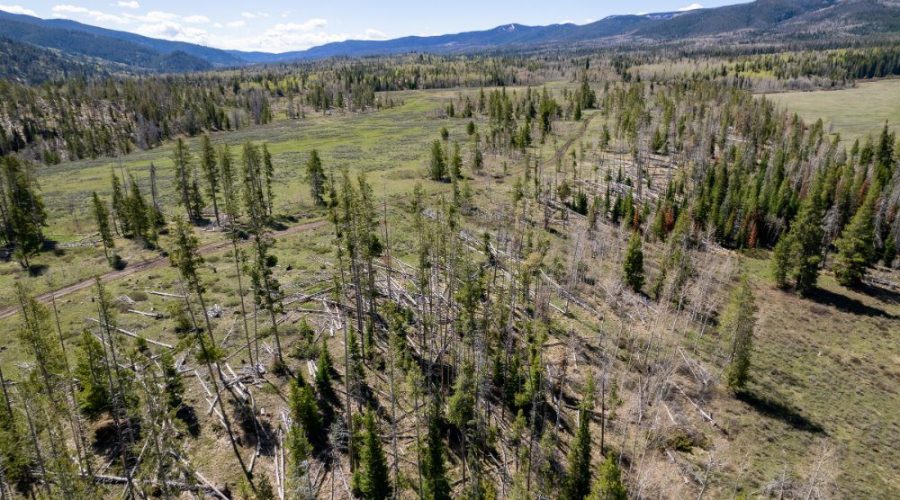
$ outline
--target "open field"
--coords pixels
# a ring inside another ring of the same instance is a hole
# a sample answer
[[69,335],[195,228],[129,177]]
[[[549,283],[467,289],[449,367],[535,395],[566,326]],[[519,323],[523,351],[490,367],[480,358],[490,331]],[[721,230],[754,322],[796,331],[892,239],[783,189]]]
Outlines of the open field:
[[825,125],[825,130],[830,133],[840,133],[843,140],[850,142],[869,135],[876,137],[886,120],[893,131],[900,130],[900,79],[886,79],[878,81],[857,83],[856,88],[828,91],[792,92],[769,94],[766,98],[774,101],[790,111],[795,112],[808,123],[813,123],[821,118]]
[[[451,134],[451,141],[459,141],[467,154],[468,144],[465,127],[468,120],[446,120],[437,118],[434,112],[444,102],[456,97],[457,91],[395,93],[393,98],[404,104],[380,112],[335,114],[326,116],[310,112],[305,120],[278,120],[268,125],[212,135],[214,144],[228,144],[237,162],[243,142],[267,143],[275,166],[274,191],[276,212],[305,219],[321,217],[325,212],[315,210],[310,203],[309,187],[305,180],[304,164],[310,151],[315,148],[323,158],[326,171],[335,173],[346,167],[354,177],[357,172],[365,172],[378,197],[409,193],[416,180],[420,180],[426,165],[430,141],[438,138],[441,127],[447,127]],[[69,285],[107,271],[108,267],[98,247],[89,203],[91,192],[95,191],[109,199],[111,172],[126,171],[135,177],[144,195],[149,196],[149,166],[151,162],[157,167],[160,201],[168,218],[183,212],[177,205],[172,185],[171,143],[152,150],[141,151],[116,159],[102,158],[41,167],[38,177],[47,208],[49,225],[44,234],[57,245],[57,251],[41,253],[35,260],[35,265],[42,269],[40,278],[29,281],[35,294]],[[13,298],[12,281],[26,275],[14,261],[0,263],[0,307],[11,305]],[[119,240],[120,253],[126,261],[138,263],[155,258],[156,253],[140,248],[127,240]],[[218,232],[197,231],[202,244],[221,238]],[[196,159],[199,141],[195,138],[186,140]],[[425,186],[430,190],[447,186]]]

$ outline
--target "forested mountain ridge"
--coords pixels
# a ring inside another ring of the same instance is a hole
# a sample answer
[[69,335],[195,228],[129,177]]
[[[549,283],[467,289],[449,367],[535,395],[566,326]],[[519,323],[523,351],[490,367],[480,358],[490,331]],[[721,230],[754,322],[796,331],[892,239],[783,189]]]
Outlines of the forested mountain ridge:
[[57,50],[41,48],[27,43],[16,42],[6,38],[0,37],[0,72],[6,79],[20,83],[32,83],[39,84],[48,81],[59,81],[68,78],[91,78],[106,75],[118,66],[105,61],[92,60],[89,58],[63,53]]
[[[100,58],[127,65],[139,70],[149,70],[167,72],[197,71],[211,68],[215,66],[238,65],[244,62],[229,55],[224,51],[195,44],[156,39],[126,32],[107,29],[63,19],[41,19],[36,17],[0,11],[0,34],[14,40],[70,53]],[[180,52],[184,55],[174,57]]]
[[900,33],[900,3],[875,0],[758,0],[750,3],[680,12],[611,16],[586,25],[566,24],[530,26],[514,23],[502,25],[493,29],[435,36],[411,36],[379,41],[350,40],[325,44],[305,50],[281,53],[249,52],[217,49],[189,43],[155,39],[131,33],[100,28],[68,20],[54,19],[45,20],[30,16],[0,12],[0,34],[13,40],[123,64],[137,71],[178,72],[206,70],[210,68],[321,59],[340,56],[351,57],[412,53],[465,54],[480,51],[536,50],[562,43],[583,47],[688,41],[701,42],[710,38],[735,42],[748,41],[760,35],[766,35],[768,41],[855,38],[874,36],[894,36]]

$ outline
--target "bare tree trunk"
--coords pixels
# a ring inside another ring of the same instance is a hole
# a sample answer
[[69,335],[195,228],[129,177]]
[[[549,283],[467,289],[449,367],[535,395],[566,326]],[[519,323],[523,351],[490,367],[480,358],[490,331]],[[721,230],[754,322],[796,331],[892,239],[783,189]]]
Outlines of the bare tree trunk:
[[89,456],[85,451],[85,438],[81,421],[77,413],[76,400],[76,396],[74,386],[74,379],[67,356],[57,308],[55,298],[55,294],[51,294],[51,301],[60,345],[67,377],[66,387],[68,390],[68,396],[67,400],[69,412],[70,426],[71,424],[75,444],[80,464],[84,469],[88,475],[92,475],[92,470]]
[[254,360],[253,351],[249,330],[242,281],[242,276],[240,252],[238,248],[236,238],[234,235],[234,225],[232,220],[232,244],[236,273],[240,300],[242,321],[250,363],[253,368],[253,372],[259,374],[258,367],[259,359]]

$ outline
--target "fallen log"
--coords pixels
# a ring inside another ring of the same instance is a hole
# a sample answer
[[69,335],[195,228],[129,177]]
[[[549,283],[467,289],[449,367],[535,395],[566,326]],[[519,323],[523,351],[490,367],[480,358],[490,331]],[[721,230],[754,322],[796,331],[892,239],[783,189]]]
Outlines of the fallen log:
[[[112,329],[127,336],[137,339],[142,339],[148,342],[148,343],[174,350],[174,347],[168,344],[157,341],[144,337],[140,336],[133,332],[132,332],[116,327]],[[87,320],[102,325],[104,324],[98,319],[88,317]]]

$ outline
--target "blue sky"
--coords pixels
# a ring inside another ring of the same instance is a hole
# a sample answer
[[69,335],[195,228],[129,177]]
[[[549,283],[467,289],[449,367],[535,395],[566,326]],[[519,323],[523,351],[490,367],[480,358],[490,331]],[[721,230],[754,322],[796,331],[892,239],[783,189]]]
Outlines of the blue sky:
[[549,2],[528,2],[521,0],[459,0],[445,1],[423,0],[266,0],[250,1],[228,0],[0,0],[0,10],[44,17],[65,18],[113,29],[133,32],[152,37],[192,42],[220,48],[274,52],[303,49],[329,42],[351,39],[382,39],[410,35],[431,35],[485,29],[512,22],[532,25],[565,22],[584,24],[614,14],[656,12],[733,4],[742,0],[651,0],[635,0],[628,2],[576,0],[553,0]]

